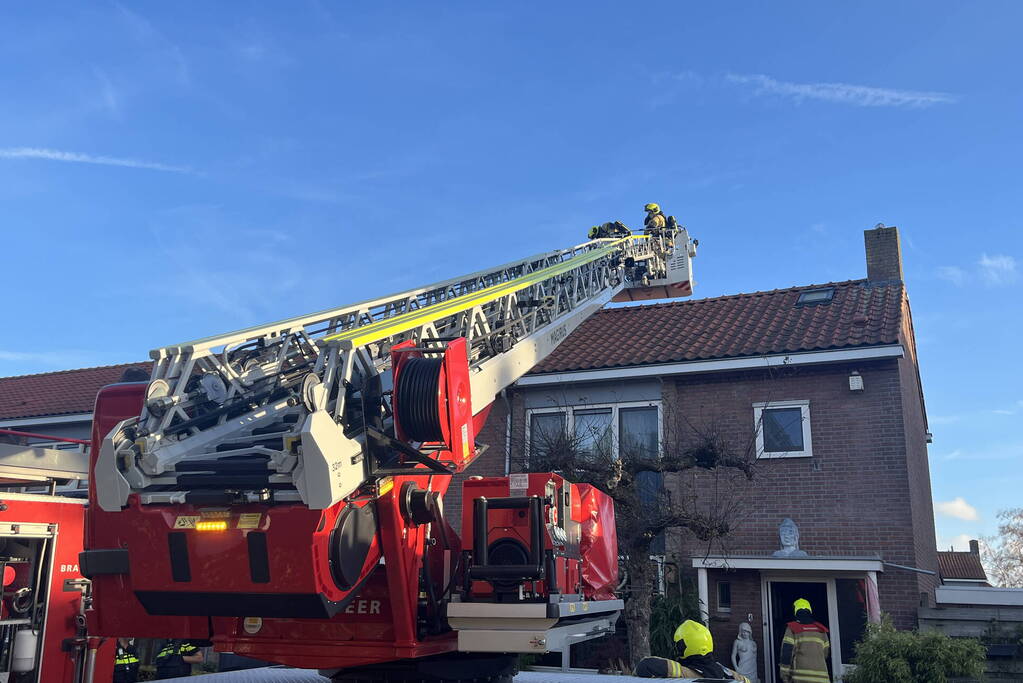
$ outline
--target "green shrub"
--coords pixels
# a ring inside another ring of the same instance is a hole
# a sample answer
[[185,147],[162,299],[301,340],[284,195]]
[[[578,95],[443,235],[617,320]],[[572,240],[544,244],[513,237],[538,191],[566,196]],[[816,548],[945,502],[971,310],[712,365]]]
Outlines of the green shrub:
[[951,638],[937,631],[899,631],[894,628],[890,618],[887,614],[880,624],[868,625],[866,635],[863,640],[856,644],[855,671],[845,677],[846,683],[875,683],[882,680],[888,683],[945,683],[949,677],[980,677],[984,667],[986,652],[983,646],[975,639]]
[[[674,632],[681,623],[687,619],[700,620],[700,614],[698,592],[692,581],[684,577],[674,580],[665,580],[665,594],[654,596],[651,605],[650,630],[650,649],[652,655],[669,658],[675,658]],[[679,573],[676,569],[672,574]]]

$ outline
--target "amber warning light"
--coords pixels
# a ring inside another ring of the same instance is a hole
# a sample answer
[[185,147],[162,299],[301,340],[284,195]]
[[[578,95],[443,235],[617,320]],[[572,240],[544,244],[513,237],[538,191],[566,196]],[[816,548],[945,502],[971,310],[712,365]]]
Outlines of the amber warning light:
[[226,520],[204,520],[196,522],[195,529],[198,531],[222,531],[227,529],[228,524]]

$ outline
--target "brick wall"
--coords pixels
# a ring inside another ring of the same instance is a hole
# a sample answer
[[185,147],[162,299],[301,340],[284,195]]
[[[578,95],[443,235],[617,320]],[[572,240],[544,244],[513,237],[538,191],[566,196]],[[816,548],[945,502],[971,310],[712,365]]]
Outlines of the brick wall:
[[[731,651],[741,623],[747,621],[747,615],[752,613],[753,638],[759,648],[764,648],[761,623],[763,623],[760,572],[756,570],[708,570],[708,583],[710,599],[710,627],[714,640],[714,659],[731,668]],[[731,586],[731,613],[717,611],[716,600],[718,581],[728,581]],[[758,669],[760,680],[764,680],[763,651],[758,650]]]
[[897,227],[881,227],[864,231],[864,238],[867,267],[867,278],[872,281],[879,281],[902,280],[903,276],[900,239]]
[[[906,341],[907,357],[899,364],[907,459],[910,483],[910,503],[913,520],[916,567],[935,572],[939,571],[927,445],[927,426],[925,405],[920,378],[910,307],[907,297],[903,304],[903,336]],[[932,599],[939,580],[936,575],[917,574],[919,592]]]
[[[801,547],[813,555],[863,556],[880,554],[884,560],[917,567],[917,536],[928,533],[933,539],[933,519],[914,527],[922,519],[913,511],[914,485],[907,456],[907,428],[903,415],[902,368],[909,360],[885,360],[847,365],[789,368],[780,373],[735,373],[676,378],[665,389],[665,403],[681,406],[687,420],[698,427],[711,425],[725,434],[730,442],[740,445],[749,440],[754,429],[753,402],[809,399],[813,458],[760,459],[756,479],[753,484],[731,483],[740,490],[729,492],[743,501],[744,511],[726,544],[731,553],[769,553],[779,547],[778,524],[787,516],[799,525]],[[878,579],[882,608],[891,614],[900,628],[915,627],[920,588],[916,573],[889,569]],[[864,378],[865,391],[849,392],[848,375],[855,368]],[[707,552],[704,546],[685,542],[680,550],[686,554]],[[721,494],[708,484],[702,493],[707,504]],[[701,488],[699,478],[690,484]]]
[[506,451],[507,405],[504,399],[498,398],[494,403],[482,430],[476,437],[476,444],[485,444],[489,447],[473,464],[463,472],[452,477],[452,481],[444,498],[445,517],[456,531],[461,531],[462,513],[462,482],[472,476],[501,476],[505,474]]

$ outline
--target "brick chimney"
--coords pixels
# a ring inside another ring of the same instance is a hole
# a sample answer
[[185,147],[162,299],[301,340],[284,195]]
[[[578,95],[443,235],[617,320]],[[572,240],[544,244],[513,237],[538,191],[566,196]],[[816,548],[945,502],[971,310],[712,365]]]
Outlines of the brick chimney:
[[969,543],[970,552],[975,555],[979,555],[979,540],[970,540]]
[[882,224],[878,224],[874,229],[864,230],[864,238],[867,268],[867,279],[871,281],[882,281],[903,280],[903,274],[900,239],[897,227],[886,227]]

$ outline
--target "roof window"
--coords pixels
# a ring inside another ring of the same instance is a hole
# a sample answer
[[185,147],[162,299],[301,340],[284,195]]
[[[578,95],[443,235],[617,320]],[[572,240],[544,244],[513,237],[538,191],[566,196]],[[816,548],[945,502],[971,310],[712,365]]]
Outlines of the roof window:
[[820,288],[807,290],[800,293],[796,304],[797,306],[806,305],[817,305],[830,303],[833,299],[835,291],[835,287]]

